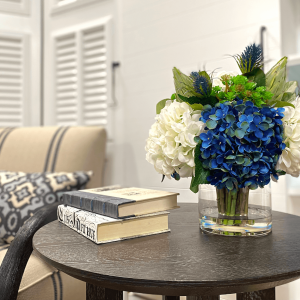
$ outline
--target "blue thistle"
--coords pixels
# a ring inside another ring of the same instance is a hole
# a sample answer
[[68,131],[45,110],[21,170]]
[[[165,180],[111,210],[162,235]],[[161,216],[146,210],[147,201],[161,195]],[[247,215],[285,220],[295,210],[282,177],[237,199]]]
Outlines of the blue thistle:
[[193,85],[195,92],[201,95],[201,96],[205,96],[205,97],[210,95],[212,88],[211,80],[208,74],[204,71],[202,72],[191,72],[190,77],[193,81]]
[[257,68],[261,68],[263,63],[262,60],[262,51],[261,46],[254,43],[246,47],[245,51],[240,55],[235,55],[234,57],[240,69],[243,74],[251,72],[253,69]]

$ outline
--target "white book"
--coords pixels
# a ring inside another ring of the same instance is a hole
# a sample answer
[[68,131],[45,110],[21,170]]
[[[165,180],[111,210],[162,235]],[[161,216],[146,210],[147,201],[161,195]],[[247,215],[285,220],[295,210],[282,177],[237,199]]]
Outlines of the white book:
[[121,219],[116,219],[79,209],[71,206],[59,205],[57,210],[58,220],[62,223],[89,239],[98,244],[100,244],[128,239],[162,233],[169,232],[168,223],[168,212],[159,212],[140,216]]

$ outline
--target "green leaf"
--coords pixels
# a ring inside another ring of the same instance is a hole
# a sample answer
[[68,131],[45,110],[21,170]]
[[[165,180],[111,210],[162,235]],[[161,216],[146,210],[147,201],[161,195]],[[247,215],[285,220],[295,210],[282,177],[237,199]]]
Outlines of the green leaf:
[[281,170],[276,170],[276,173],[279,175],[284,175],[287,173],[285,171]]
[[197,104],[189,104],[192,108],[194,110],[202,110],[203,109],[203,105],[201,104],[195,103]]
[[186,97],[179,94],[179,98],[183,101],[186,102],[191,105],[196,104],[202,104],[203,106],[208,105],[214,106],[218,103],[218,99],[217,98],[213,96],[201,98],[193,96],[191,97]]
[[256,99],[255,101],[255,105],[258,107],[262,107],[262,105],[267,104],[261,99]]
[[284,88],[285,92],[294,93],[295,93],[296,89],[297,89],[298,85],[297,81],[288,81],[290,82],[286,82]]
[[244,162],[244,166],[248,166],[251,162],[250,158],[248,157],[246,157]]
[[253,151],[255,152],[252,152],[253,157],[253,161],[255,162],[259,160],[261,156],[261,153],[257,151]]
[[235,136],[239,138],[240,139],[244,137],[245,133],[245,131],[244,130],[239,128],[240,129],[236,129],[235,132]]
[[226,128],[225,133],[231,137],[233,137],[235,133],[235,132],[231,127],[227,129]]
[[270,123],[272,122],[272,119],[270,117],[266,117],[266,118],[265,122]]
[[227,159],[235,159],[237,157],[234,155],[230,155],[225,158]]
[[296,97],[295,93],[297,86],[297,81],[292,81],[286,82],[287,74],[286,69],[287,61],[287,57],[283,57],[266,75],[266,87],[268,91],[274,94],[271,100],[267,104],[271,105],[280,101],[286,102],[290,102],[294,101]]
[[161,110],[164,108],[167,101],[169,100],[173,101],[170,99],[164,99],[160,101],[159,101],[156,106],[156,114],[160,114]]
[[204,105],[203,108],[204,111],[207,111],[212,109],[212,106],[207,104],[208,105]]
[[189,97],[186,97],[179,94],[180,95],[178,95],[180,99],[184,102],[186,102],[191,105],[196,104],[200,104],[200,100],[202,100],[198,97],[193,96]]
[[[266,84],[267,90],[271,90],[275,83],[278,82],[282,75],[283,77],[284,75],[284,81],[286,77],[286,71],[287,57],[284,57],[276,63],[270,70],[266,75]],[[284,71],[283,72],[283,73],[280,72]]]
[[235,108],[237,110],[240,112],[243,112],[245,110],[246,106],[243,104],[238,104],[240,105],[236,105]]
[[194,138],[194,142],[198,144],[198,143],[202,141],[199,136],[195,136]]
[[233,182],[231,180],[227,180],[226,183],[226,187],[230,190],[234,189],[233,188]]
[[209,118],[213,120],[217,120],[218,118],[215,114],[214,115],[210,115]]
[[244,162],[245,161],[243,156],[238,155],[236,158],[236,163],[239,164],[243,164]]
[[224,177],[221,181],[222,183],[226,181],[226,180],[230,178],[231,177],[228,176]]
[[243,121],[245,122],[242,122],[241,127],[245,132],[249,127],[249,123],[247,121]]
[[[196,93],[193,86],[193,80],[188,76],[184,74],[178,69],[175,67],[174,66],[173,71],[174,82],[176,93],[176,99],[180,99],[179,96],[180,95],[187,97],[195,97],[193,96],[199,97],[203,97],[203,95]],[[190,103],[193,104],[195,103]]]
[[206,126],[210,129],[212,129],[216,128],[217,124],[217,122],[213,120],[209,120],[206,122]]
[[261,122],[258,126],[258,128],[264,131],[268,129],[269,129],[269,124],[266,122]]
[[209,181],[208,183],[207,178],[210,174],[210,170],[206,169],[204,169],[202,163],[199,159],[201,152],[200,147],[202,146],[199,144],[198,143],[195,149],[195,176],[193,176],[191,181],[190,190],[195,193],[197,193],[199,184],[209,184]]
[[171,95],[171,99],[174,100],[176,99],[176,94],[175,93]]
[[296,95],[295,93],[285,92],[282,97],[280,101],[287,102],[292,102],[296,99]]
[[177,173],[174,174],[174,179],[177,181],[181,180],[180,179],[180,175]]
[[226,120],[226,122],[231,123],[235,121],[235,116],[228,114],[227,114],[225,118]]
[[249,80],[250,80],[255,82],[257,87],[264,86],[266,85],[266,76],[263,71],[259,68],[255,68],[255,69],[248,73],[242,75],[246,76]]
[[283,101],[277,101],[274,106],[275,107],[281,107],[290,106],[294,108],[296,107],[291,103]]

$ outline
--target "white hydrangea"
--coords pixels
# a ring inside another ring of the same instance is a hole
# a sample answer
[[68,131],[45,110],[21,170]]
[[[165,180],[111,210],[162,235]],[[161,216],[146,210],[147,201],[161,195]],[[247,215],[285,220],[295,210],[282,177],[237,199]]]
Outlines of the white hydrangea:
[[159,115],[156,115],[156,121],[152,126],[149,132],[149,137],[147,140],[145,148],[147,152],[146,157],[147,161],[154,165],[155,170],[159,173],[166,175],[169,179],[175,171],[182,177],[191,177],[194,173],[195,166],[194,159],[194,150],[197,144],[194,140],[194,137],[197,136],[204,131],[205,124],[198,119],[201,117],[201,111],[194,111],[186,102],[172,102],[171,100],[166,102],[166,104]]
[[296,108],[290,107],[285,107],[284,118],[282,119],[284,128],[284,134],[286,147],[283,151],[278,161],[276,168],[284,171],[288,174],[293,175],[291,176],[298,177],[300,174],[300,98],[298,97],[293,103]]
[[221,78],[224,75],[229,75],[233,77],[239,75],[239,73],[234,71],[222,71],[218,72],[215,76],[212,77],[214,77],[213,82],[213,86],[217,86],[221,87],[224,92],[225,89],[225,85],[223,85]]

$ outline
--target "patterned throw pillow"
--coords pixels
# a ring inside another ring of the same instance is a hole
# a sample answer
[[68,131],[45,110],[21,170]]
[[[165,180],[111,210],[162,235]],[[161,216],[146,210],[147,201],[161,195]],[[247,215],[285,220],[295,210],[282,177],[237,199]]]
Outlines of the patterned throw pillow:
[[23,225],[26,220],[30,217],[40,208],[44,206],[58,201],[63,192],[75,190],[84,189],[92,174],[92,172],[79,172],[69,173],[65,172],[49,173],[32,173],[14,172],[0,171],[0,241],[3,240],[9,243],[12,241],[19,228]]

